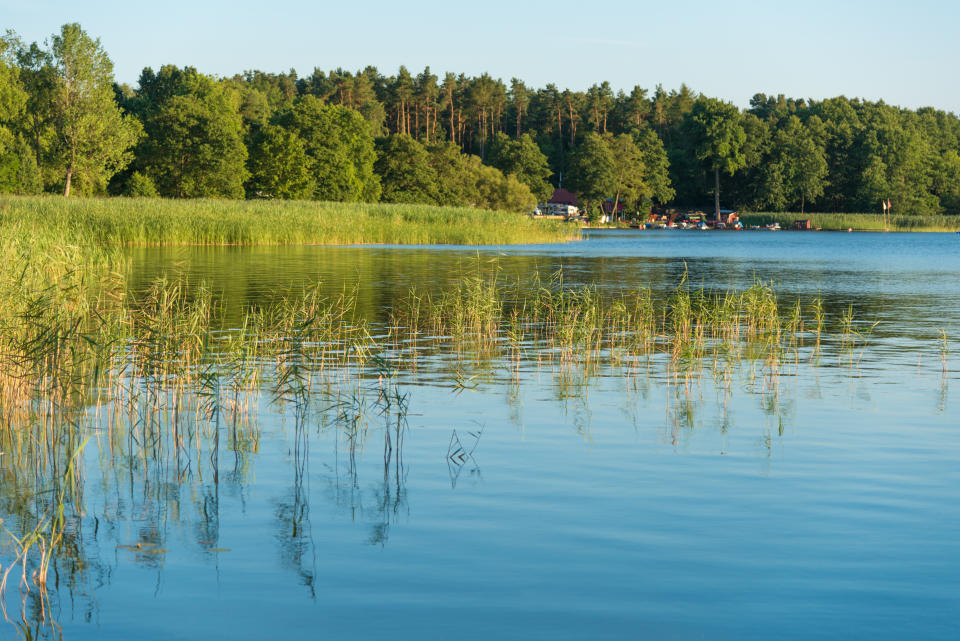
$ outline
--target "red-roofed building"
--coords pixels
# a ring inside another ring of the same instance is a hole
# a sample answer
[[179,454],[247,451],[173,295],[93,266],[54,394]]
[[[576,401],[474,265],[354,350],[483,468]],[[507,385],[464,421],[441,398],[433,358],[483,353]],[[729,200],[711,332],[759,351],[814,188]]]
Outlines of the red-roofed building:
[[562,204],[574,206],[578,206],[578,202],[575,194],[562,188],[556,188],[548,202],[554,204]]
[[576,196],[571,192],[561,188],[556,188],[547,202],[539,203],[538,208],[541,214],[551,216],[562,216],[568,218],[579,216],[579,210]]

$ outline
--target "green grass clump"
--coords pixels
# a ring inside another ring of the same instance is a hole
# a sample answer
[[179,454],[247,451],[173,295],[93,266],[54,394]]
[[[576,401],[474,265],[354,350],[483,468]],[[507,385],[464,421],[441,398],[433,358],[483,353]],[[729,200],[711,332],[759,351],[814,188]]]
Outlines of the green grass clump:
[[579,228],[554,221],[537,220],[522,214],[460,207],[442,207],[419,205],[277,201],[177,200],[141,198],[66,198],[50,196],[32,197],[2,196],[0,200],[0,226],[22,225],[40,234],[53,229],[75,244],[110,246],[195,245],[376,244],[441,244],[486,245],[557,242],[579,239]]
[[890,216],[886,220],[882,214],[855,213],[811,213],[785,212],[742,213],[740,217],[744,225],[764,225],[776,221],[785,229],[792,228],[795,220],[810,220],[812,227],[830,231],[845,231],[849,229],[856,231],[906,231],[929,232],[950,232],[960,230],[960,217],[940,215],[922,216],[910,216],[900,215]]

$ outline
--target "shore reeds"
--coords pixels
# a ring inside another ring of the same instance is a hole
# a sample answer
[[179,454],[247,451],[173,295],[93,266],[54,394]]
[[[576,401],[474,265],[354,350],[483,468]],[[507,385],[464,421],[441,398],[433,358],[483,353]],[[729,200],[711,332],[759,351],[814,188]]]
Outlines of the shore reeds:
[[[422,360],[448,370],[451,390],[471,389],[485,379],[463,362],[470,358],[485,371],[551,366],[580,390],[587,389],[590,373],[607,367],[636,372],[657,361],[678,385],[688,385],[706,366],[723,380],[743,361],[762,370],[765,389],[774,389],[783,353],[803,343],[806,325],[815,328],[816,344],[827,329],[821,299],[783,306],[772,284],[756,282],[743,290],[710,291],[692,288],[685,277],[666,298],[645,287],[618,292],[564,284],[562,274],[506,281],[497,263],[475,263],[441,292],[412,289],[384,326],[374,325],[357,311],[357,292],[349,289],[328,297],[317,287],[248,307],[227,324],[215,294],[200,284],[169,276],[136,291],[129,285],[123,256],[108,249],[71,244],[69,231],[33,234],[25,222],[0,227],[0,443],[4,467],[25,483],[5,513],[16,517],[6,522],[21,571],[42,594],[50,555],[76,543],[65,524],[80,519],[82,486],[78,474],[85,437],[95,435],[98,453],[147,468],[171,469],[177,478],[190,474],[219,475],[221,448],[230,449],[239,460],[256,450],[259,436],[255,418],[264,401],[292,408],[299,424],[311,411],[322,417],[321,423],[341,432],[351,457],[366,444],[366,426],[372,416],[395,416],[384,436],[384,457],[398,460],[408,399],[395,382],[400,369],[415,375]],[[852,315],[839,329],[853,328]]]
[[21,224],[34,234],[56,229],[72,243],[93,246],[351,244],[433,244],[488,245],[559,242],[580,239],[579,228],[554,221],[539,220],[520,214],[469,208],[416,205],[287,201],[171,200],[152,198],[81,198],[0,196],[0,227]]

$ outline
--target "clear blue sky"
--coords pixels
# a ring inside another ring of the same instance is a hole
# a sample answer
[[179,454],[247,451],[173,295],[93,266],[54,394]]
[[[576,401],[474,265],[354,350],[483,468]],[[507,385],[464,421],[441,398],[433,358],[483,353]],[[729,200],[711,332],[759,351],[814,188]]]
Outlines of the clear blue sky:
[[632,86],[677,88],[684,81],[695,90],[745,106],[755,92],[821,99],[842,94],[915,108],[930,105],[960,114],[960,83],[956,82],[960,50],[955,40],[960,20],[960,0],[804,0],[797,2],[747,0],[527,1],[521,0],[389,2],[377,0],[248,1],[169,0],[146,4],[100,0],[0,0],[0,27],[13,29],[25,40],[43,42],[65,22],[79,22],[88,33],[100,39],[114,62],[117,80],[134,85],[143,66],[192,65],[206,73],[227,76],[252,68],[275,72],[293,68],[305,76],[315,67],[357,69],[372,63],[389,76],[403,63],[414,72],[429,64],[434,73],[453,71],[475,75],[485,71],[508,82],[513,75],[538,88],[552,81],[562,88],[583,89],[602,79],[627,92]]

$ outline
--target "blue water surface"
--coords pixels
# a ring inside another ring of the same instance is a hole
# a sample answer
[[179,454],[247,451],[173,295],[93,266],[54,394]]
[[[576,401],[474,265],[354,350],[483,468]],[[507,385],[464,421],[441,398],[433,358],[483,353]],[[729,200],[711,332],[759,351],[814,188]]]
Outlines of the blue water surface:
[[[176,269],[234,299],[253,301],[320,280],[334,291],[359,285],[361,304],[375,316],[412,285],[438,288],[481,261],[497,261],[504,278],[562,271],[564,282],[617,290],[646,286],[667,297],[685,275],[693,288],[746,288],[756,280],[773,283],[785,302],[822,295],[833,318],[852,305],[869,338],[850,355],[827,346],[816,358],[806,350],[772,382],[747,365],[723,381],[706,372],[680,384],[658,364],[569,371],[527,360],[514,369],[441,355],[395,381],[410,401],[400,443],[394,415],[371,415],[362,438],[352,440],[323,418],[322,403],[300,415],[262,395],[247,441],[220,425],[223,445],[191,468],[111,446],[109,436],[93,433],[85,454],[80,550],[57,559],[50,606],[53,625],[38,626],[41,635],[66,639],[644,639],[960,639],[960,424],[955,392],[960,386],[960,240],[953,234],[895,234],[597,231],[579,243],[514,247],[334,247],[149,250],[132,255],[144,279]],[[454,438],[473,453],[451,461]],[[0,638],[23,638],[13,625],[6,625]],[[458,368],[471,377],[467,387],[455,381]],[[20,596],[6,604],[15,622]]]

